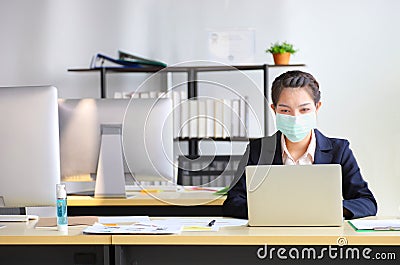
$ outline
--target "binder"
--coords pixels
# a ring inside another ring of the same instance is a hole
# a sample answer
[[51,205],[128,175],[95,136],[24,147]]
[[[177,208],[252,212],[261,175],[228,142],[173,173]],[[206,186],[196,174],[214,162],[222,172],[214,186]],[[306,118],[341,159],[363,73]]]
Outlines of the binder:
[[201,99],[199,99],[198,102],[198,136],[199,138],[203,138],[207,136],[207,121],[206,114],[207,116],[206,107],[206,101]]
[[185,91],[181,91],[181,100],[180,109],[181,117],[179,131],[179,137],[184,138],[190,137],[189,136],[189,101],[187,98],[187,92]]
[[206,102],[206,111],[207,115],[206,116],[207,122],[206,135],[211,138],[215,136],[214,131],[214,118],[215,120],[214,111],[214,100],[212,99],[207,99]]
[[231,130],[232,124],[232,109],[231,100],[229,99],[224,99],[223,102],[223,124],[224,128],[223,129],[223,133],[222,137],[225,138],[230,138],[232,135],[232,128]]
[[134,68],[157,67],[164,67],[168,66],[165,63],[153,60],[148,59],[123,52],[119,51],[119,58],[117,59],[107,55],[100,53],[98,53],[92,57],[90,64],[90,68],[109,67],[119,67]]
[[223,101],[220,99],[216,99],[215,102],[215,115],[214,130],[214,136],[217,138],[222,138],[223,134]]
[[247,101],[247,97],[242,97],[244,98],[240,98],[239,103],[240,107],[239,108],[239,115],[240,119],[239,130],[239,136],[242,137],[246,137],[248,133],[247,134],[248,126],[248,113],[247,108],[248,110]]
[[233,99],[232,102],[232,136],[235,137],[239,137],[240,135],[240,114],[240,106],[239,99]]
[[180,107],[181,101],[181,95],[179,91],[172,91],[173,109],[173,132],[174,138],[175,138],[179,137],[179,133],[181,121],[181,105]]
[[192,99],[190,100],[189,101],[189,137],[194,138],[198,137],[198,101],[193,99]]
[[119,50],[118,51],[119,60],[124,60],[122,61],[127,62],[136,63],[141,65],[156,66],[165,67],[168,65],[165,63],[160,61],[152,60],[141,57]]

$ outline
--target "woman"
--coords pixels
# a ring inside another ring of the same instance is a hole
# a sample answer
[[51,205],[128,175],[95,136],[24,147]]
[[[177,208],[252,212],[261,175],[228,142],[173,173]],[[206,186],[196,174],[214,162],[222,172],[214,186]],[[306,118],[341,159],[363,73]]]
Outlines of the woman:
[[261,164],[305,165],[310,164],[340,164],[342,168],[342,174],[343,216],[347,219],[376,215],[377,209],[377,203],[367,184],[362,177],[355,158],[349,147],[349,142],[343,139],[329,138],[316,129],[316,116],[321,106],[319,84],[311,74],[299,71],[289,71],[277,77],[272,84],[272,102],[271,107],[276,115],[276,123],[278,131],[272,136],[250,141],[239,165],[233,187],[228,191],[228,196],[223,205],[224,215],[234,217],[247,219],[247,206],[245,172],[245,166]]

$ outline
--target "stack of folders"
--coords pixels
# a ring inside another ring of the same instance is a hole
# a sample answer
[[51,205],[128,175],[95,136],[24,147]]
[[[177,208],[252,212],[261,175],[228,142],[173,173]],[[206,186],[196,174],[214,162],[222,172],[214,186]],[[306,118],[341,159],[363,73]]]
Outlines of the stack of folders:
[[202,98],[188,99],[186,91],[161,92],[159,91],[150,91],[146,92],[138,92],[123,94],[119,93],[115,94],[115,98],[160,98],[167,97],[172,98],[173,106],[174,138],[235,138],[239,137],[243,138],[248,136],[248,108],[247,97],[236,98],[232,99],[220,99]]

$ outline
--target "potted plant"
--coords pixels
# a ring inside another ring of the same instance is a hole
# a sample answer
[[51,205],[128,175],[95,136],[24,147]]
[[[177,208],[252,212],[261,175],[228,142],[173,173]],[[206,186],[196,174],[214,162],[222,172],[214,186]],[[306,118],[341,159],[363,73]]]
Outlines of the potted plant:
[[285,42],[277,42],[273,44],[271,44],[270,48],[266,50],[267,53],[271,53],[273,55],[274,61],[276,65],[282,65],[289,64],[290,56],[290,55],[295,53],[298,51],[294,49],[292,44]]

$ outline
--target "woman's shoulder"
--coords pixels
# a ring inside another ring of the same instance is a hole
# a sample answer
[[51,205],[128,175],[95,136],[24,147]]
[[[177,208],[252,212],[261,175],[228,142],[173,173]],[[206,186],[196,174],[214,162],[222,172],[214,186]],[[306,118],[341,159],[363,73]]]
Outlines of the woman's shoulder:
[[318,130],[316,129],[314,130],[317,142],[321,149],[325,149],[340,148],[348,147],[349,146],[349,142],[347,139],[343,138],[330,137],[326,136],[321,132]]

